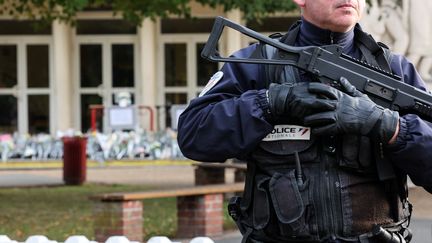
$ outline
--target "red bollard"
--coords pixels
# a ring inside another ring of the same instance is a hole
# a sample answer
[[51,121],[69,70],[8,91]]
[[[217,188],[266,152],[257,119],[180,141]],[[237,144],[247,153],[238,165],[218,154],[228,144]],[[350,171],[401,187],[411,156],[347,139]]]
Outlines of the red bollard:
[[85,137],[73,136],[75,137],[63,137],[62,139],[64,148],[63,161],[63,179],[66,185],[80,185],[84,183],[86,179],[86,150],[87,138]]

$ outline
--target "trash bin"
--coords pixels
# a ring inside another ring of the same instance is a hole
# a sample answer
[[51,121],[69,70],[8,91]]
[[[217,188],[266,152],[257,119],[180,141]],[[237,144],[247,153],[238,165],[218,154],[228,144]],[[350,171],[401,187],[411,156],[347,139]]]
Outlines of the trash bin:
[[63,146],[64,151],[63,158],[63,179],[66,185],[80,185],[84,183],[86,179],[86,150],[87,138],[85,137],[73,136],[75,137],[63,137]]

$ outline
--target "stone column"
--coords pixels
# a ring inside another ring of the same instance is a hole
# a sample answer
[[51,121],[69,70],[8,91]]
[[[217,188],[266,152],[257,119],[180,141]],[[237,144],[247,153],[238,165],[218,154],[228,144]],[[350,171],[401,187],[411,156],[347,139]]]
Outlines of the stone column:
[[[156,54],[158,46],[156,41],[158,28],[156,22],[153,21],[147,18],[142,23],[142,24],[138,30],[139,40],[139,55],[140,59],[139,64],[139,89],[139,98],[136,103],[150,108],[152,109],[154,114],[156,114],[155,106],[157,98],[157,63],[158,59]],[[148,108],[141,110],[143,117],[148,119],[144,119],[145,124],[142,124],[144,128],[150,128],[149,112]],[[153,120],[153,124],[156,124],[156,118],[154,115]]]
[[55,130],[51,133],[54,133],[58,130],[65,130],[70,128],[74,128],[73,123],[73,110],[73,91],[72,66],[71,68],[72,56],[72,27],[66,23],[62,23],[56,20],[52,23],[53,37],[53,45],[52,49],[53,67],[52,87],[54,92],[52,93],[53,97],[50,105],[54,112],[50,112],[56,117],[50,121],[54,123],[51,127]]
[[[238,50],[242,47],[242,34],[239,32],[231,29],[227,29],[226,36],[226,51],[225,55],[227,56]],[[229,11],[227,14],[227,18],[237,23],[241,23],[242,19],[242,15],[241,11],[236,9],[236,10]]]

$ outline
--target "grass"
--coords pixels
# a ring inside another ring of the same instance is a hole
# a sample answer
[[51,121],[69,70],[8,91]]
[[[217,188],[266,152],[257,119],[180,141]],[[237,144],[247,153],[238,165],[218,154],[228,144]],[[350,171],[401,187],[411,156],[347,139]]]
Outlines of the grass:
[[[110,192],[147,190],[152,188],[143,186],[127,185],[112,185],[86,184],[82,186],[45,187],[35,188],[20,188],[0,189],[0,235],[6,235],[13,240],[20,241],[25,241],[30,235],[46,235],[50,240],[63,241],[72,235],[85,235],[90,241],[94,239],[92,212],[93,203],[87,198],[91,195],[107,192]],[[144,201],[144,219],[143,228],[146,236],[145,240],[154,235],[163,235],[171,238],[175,237],[177,216],[176,218],[176,202],[175,198],[164,198],[162,199],[150,199]],[[225,212],[224,219],[224,227],[227,229],[232,229],[236,226]]]

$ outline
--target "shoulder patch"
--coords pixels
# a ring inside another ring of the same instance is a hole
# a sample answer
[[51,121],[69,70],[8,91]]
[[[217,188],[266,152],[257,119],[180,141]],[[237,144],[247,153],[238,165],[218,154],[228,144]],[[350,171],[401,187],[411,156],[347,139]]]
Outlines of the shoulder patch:
[[203,96],[204,95],[219,82],[222,78],[224,74],[222,71],[218,71],[210,78],[207,84],[204,88],[199,95],[199,97]]

